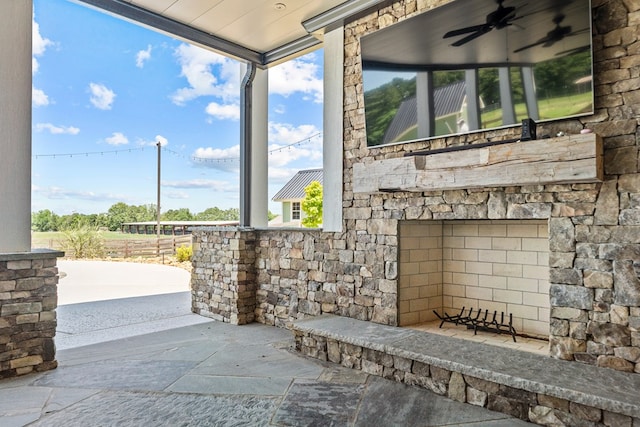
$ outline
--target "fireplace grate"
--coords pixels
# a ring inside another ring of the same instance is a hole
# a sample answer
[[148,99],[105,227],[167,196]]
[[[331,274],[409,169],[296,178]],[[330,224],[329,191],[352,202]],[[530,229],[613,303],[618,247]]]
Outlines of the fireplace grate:
[[498,322],[498,311],[494,311],[492,316],[490,316],[489,310],[484,310],[484,316],[481,308],[474,313],[474,309],[471,307],[465,316],[466,307],[462,307],[461,311],[458,314],[450,315],[444,311],[442,316],[437,311],[433,310],[434,314],[441,320],[440,329],[445,322],[452,323],[459,325],[463,325],[470,329],[474,329],[474,335],[476,335],[478,330],[500,334],[504,332],[510,334],[514,342],[516,342],[516,331],[512,324],[512,314],[508,313],[508,323],[505,323],[505,313],[501,311]]

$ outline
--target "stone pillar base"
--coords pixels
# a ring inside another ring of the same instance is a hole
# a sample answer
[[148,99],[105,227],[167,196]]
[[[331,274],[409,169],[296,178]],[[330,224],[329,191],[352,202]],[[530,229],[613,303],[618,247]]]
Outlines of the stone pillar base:
[[55,344],[57,296],[58,270],[56,266],[57,258],[63,256],[64,252],[45,250],[40,251],[19,253],[0,253],[0,378],[13,377],[30,373],[54,369],[58,366],[55,357]]
[[193,269],[191,281],[192,303],[192,311],[197,314],[220,321],[238,325],[252,323],[255,318],[257,284],[256,285],[255,264],[256,255],[255,250],[256,234],[253,229],[245,228],[232,228],[204,227],[193,230],[194,248],[192,261]]

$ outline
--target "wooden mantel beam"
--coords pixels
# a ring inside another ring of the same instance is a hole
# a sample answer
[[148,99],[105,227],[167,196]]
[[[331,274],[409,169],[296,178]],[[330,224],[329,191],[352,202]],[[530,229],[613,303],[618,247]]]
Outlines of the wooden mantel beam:
[[421,192],[426,191],[494,187],[597,182],[603,180],[603,153],[602,138],[593,133],[530,141],[510,143],[458,151],[378,160],[371,163],[356,163],[353,168],[353,191],[357,193],[372,193],[398,191]]

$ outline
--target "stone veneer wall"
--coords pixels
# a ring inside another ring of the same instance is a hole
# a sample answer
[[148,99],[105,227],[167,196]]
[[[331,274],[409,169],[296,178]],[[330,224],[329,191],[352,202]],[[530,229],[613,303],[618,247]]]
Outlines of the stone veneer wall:
[[221,321],[240,325],[253,322],[255,318],[256,300],[255,257],[255,248],[256,234],[253,230],[229,228],[200,228],[193,232],[193,244],[194,254],[192,260],[193,266],[191,283],[192,301],[192,312]]
[[640,372],[640,194],[638,117],[640,113],[640,2],[628,0],[592,0],[594,26],[595,114],[572,120],[559,121],[542,125],[539,134],[576,133],[587,126],[603,137],[605,180],[602,184],[551,185],[375,195],[353,193],[351,182],[353,164],[400,156],[406,151],[421,150],[483,141],[489,138],[517,136],[519,128],[500,130],[385,147],[367,148],[366,142],[359,46],[359,37],[446,2],[439,0],[397,1],[345,26],[345,130],[344,208],[347,230],[358,229],[358,219],[363,217],[363,209],[372,209],[371,216],[391,222],[402,219],[549,219],[550,273],[550,354],[555,357],[606,366],[621,370]]
[[14,377],[36,371],[43,371],[56,368],[54,336],[56,331],[56,318],[58,271],[56,265],[56,258],[62,256],[61,252],[47,251],[19,254],[0,254],[0,378]]
[[249,278],[252,264],[256,277],[256,321],[282,326],[304,316],[332,313],[390,325],[397,325],[398,251],[398,227],[401,220],[516,219],[549,219],[550,303],[550,356],[640,373],[640,182],[638,117],[640,113],[640,3],[633,0],[593,0],[596,114],[576,119],[543,124],[538,134],[577,133],[586,126],[603,136],[606,178],[603,183],[489,188],[483,189],[383,194],[357,194],[352,191],[353,163],[402,156],[405,151],[481,142],[489,138],[518,136],[519,127],[385,147],[367,148],[365,135],[363,93],[359,52],[359,37],[446,2],[441,0],[401,0],[345,25],[344,92],[344,146],[343,233],[282,230],[256,231],[255,260],[248,250],[240,253],[244,259],[236,266],[233,254],[224,241],[227,231],[214,231],[194,234],[202,253],[194,255],[194,311],[231,320],[235,308],[224,302],[235,292],[232,272],[244,265]]
[[[363,320],[370,320],[395,326],[397,315],[397,282],[397,251],[396,238],[382,234],[377,236],[335,233],[325,233],[315,230],[285,229],[263,230],[233,230],[222,228],[200,228],[193,231],[194,244],[193,269],[191,283],[194,312],[217,320],[243,324],[253,320],[248,311],[255,309],[255,320],[262,323],[288,328],[293,320],[325,313],[332,313]],[[386,238],[395,244],[386,248],[370,241],[376,239],[383,242]],[[238,302],[236,289],[241,288],[246,292],[246,298]],[[248,314],[244,322],[235,319],[239,310]],[[252,243],[239,251],[243,241]],[[396,234],[395,228],[389,228],[387,233]],[[241,283],[237,278],[252,277]]]

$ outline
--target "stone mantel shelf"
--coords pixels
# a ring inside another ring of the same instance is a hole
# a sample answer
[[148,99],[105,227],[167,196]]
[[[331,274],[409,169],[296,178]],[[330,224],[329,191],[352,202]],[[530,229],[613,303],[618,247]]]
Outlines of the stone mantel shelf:
[[458,151],[378,160],[371,163],[358,163],[353,166],[353,192],[360,193],[398,192],[402,191],[415,192],[494,187],[598,182],[603,180],[603,147],[601,137],[593,133],[521,142],[516,142]]

